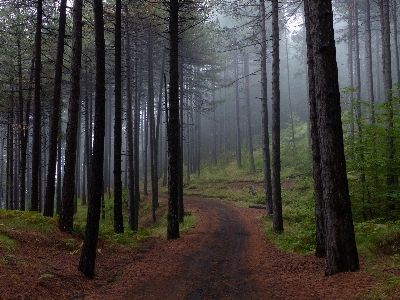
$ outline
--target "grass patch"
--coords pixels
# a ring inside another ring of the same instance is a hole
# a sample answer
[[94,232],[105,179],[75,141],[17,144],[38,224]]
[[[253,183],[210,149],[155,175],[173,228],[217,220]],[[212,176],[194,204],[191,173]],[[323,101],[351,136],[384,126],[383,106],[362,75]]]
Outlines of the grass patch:
[[37,212],[31,211],[7,210],[0,210],[0,219],[3,224],[8,227],[11,227],[15,229],[21,229],[21,228],[34,230],[35,231],[42,231],[46,232],[52,230],[58,223],[58,217],[51,218],[45,217],[41,214]]
[[39,278],[40,280],[45,279],[52,278],[56,276],[52,274],[46,274],[48,273],[44,274],[43,274],[39,276]]
[[3,250],[7,252],[12,252],[16,249],[16,245],[14,241],[10,238],[9,237],[4,235],[0,233],[0,250]]

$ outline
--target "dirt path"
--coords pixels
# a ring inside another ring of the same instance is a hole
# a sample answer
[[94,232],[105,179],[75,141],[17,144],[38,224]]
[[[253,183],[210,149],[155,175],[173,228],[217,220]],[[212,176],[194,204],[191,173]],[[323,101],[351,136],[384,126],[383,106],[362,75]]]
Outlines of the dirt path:
[[132,262],[123,269],[123,274],[113,284],[107,285],[97,290],[86,291],[84,299],[136,299],[281,299],[354,299],[357,293],[366,293],[372,284],[367,274],[360,272],[339,274],[327,278],[323,277],[324,261],[313,256],[300,257],[280,252],[266,242],[261,232],[257,218],[263,211],[243,208],[217,201],[189,197],[186,201],[186,210],[191,211],[197,216],[198,221],[194,229],[177,240],[171,241],[152,240]]
[[195,215],[197,220],[194,228],[177,240],[146,239],[139,250],[126,250],[99,243],[99,252],[96,262],[95,278],[91,280],[84,277],[77,269],[79,258],[79,239],[73,249],[65,244],[72,237],[57,230],[44,234],[9,230],[9,234],[18,242],[16,255],[8,256],[0,251],[0,257],[5,261],[0,264],[0,299],[71,299],[144,299],[148,300],[213,299],[308,299],[355,299],[358,293],[365,295],[373,284],[368,274],[363,272],[344,273],[329,277],[324,277],[324,260],[311,256],[301,257],[281,252],[265,241],[265,237],[261,231],[258,218],[264,213],[260,210],[244,208],[219,201],[191,197],[185,199],[185,209]]

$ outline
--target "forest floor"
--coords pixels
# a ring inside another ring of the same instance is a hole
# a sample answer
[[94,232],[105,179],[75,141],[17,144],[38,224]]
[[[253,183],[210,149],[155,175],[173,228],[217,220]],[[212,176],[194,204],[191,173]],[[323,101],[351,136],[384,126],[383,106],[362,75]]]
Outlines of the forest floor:
[[282,252],[267,242],[261,228],[259,218],[263,215],[263,210],[240,207],[216,200],[208,200],[196,197],[186,197],[185,202],[185,210],[197,217],[194,228],[177,239],[169,241],[159,238],[150,238],[144,239],[139,249],[129,249],[100,242],[99,246],[94,279],[87,279],[77,270],[81,240],[71,243],[71,235],[65,234],[56,229],[48,233],[26,232],[19,230],[7,229],[7,235],[17,242],[17,249],[9,256],[4,250],[0,250],[0,299],[180,299],[363,299],[375,284],[370,274],[363,271],[343,273],[328,277],[324,276],[324,260],[311,255],[301,256]]

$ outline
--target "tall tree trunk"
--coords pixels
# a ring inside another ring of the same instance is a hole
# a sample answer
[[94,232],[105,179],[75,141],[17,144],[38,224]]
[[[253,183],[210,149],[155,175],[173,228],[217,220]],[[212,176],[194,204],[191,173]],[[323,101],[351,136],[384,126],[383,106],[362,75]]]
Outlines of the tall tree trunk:
[[367,218],[366,214],[365,197],[365,179],[364,162],[364,154],[362,130],[362,112],[361,105],[362,107],[361,94],[361,73],[360,54],[359,27],[359,13],[358,2],[354,2],[355,18],[355,27],[356,29],[354,38],[355,46],[355,60],[356,82],[356,116],[357,132],[357,136],[359,148],[357,152],[359,153],[357,158],[360,163],[360,171],[358,175],[362,186],[361,197],[361,201],[363,205],[363,217],[365,221]]
[[53,98],[53,108],[50,127],[49,156],[46,185],[46,190],[43,216],[53,216],[54,210],[55,179],[56,169],[58,136],[59,132],[59,127],[61,94],[62,76],[64,52],[64,45],[66,21],[66,10],[67,0],[62,0],[60,3],[60,11],[58,35],[57,52],[55,67],[55,78]]
[[41,44],[42,40],[42,35],[41,31],[42,27],[43,3],[43,0],[38,0],[37,9],[37,15],[35,49],[35,75],[34,112],[33,133],[32,156],[32,168],[31,175],[32,180],[31,189],[32,187],[31,196],[31,211],[38,211],[39,193],[39,170],[40,166],[41,146],[41,86],[41,64],[42,66],[41,57],[42,48]]
[[272,204],[272,184],[271,173],[269,132],[267,87],[267,80],[266,57],[266,29],[265,22],[266,18],[265,13],[265,0],[260,0],[261,20],[261,94],[262,116],[262,136],[263,162],[264,184],[264,188],[266,207],[266,215],[273,215]]
[[167,239],[174,239],[179,238],[179,190],[182,185],[179,184],[180,176],[180,157],[181,159],[180,134],[179,105],[179,88],[178,43],[179,17],[178,19],[179,5],[179,0],[171,0],[169,3],[169,30],[170,46],[169,63],[170,67],[169,74],[170,79],[169,86],[168,126],[167,128],[168,136],[168,212]]
[[125,27],[126,41],[125,43],[126,47],[125,53],[126,65],[126,82],[127,104],[127,144],[128,152],[127,150],[128,168],[128,188],[129,192],[128,209],[128,226],[134,231],[138,231],[138,221],[136,217],[134,191],[134,157],[133,132],[132,104],[131,74],[131,71],[130,34],[129,35],[130,29],[128,17],[129,14],[127,5],[125,7],[125,14],[127,15]]
[[152,215],[153,223],[157,222],[156,221],[156,211],[158,204],[158,178],[157,171],[155,168],[155,162],[157,158],[155,156],[155,149],[156,145],[155,136],[155,129],[154,106],[154,88],[153,65],[153,39],[152,28],[149,28],[148,35],[148,112],[149,134],[150,166],[151,176],[152,198]]
[[374,89],[374,84],[372,55],[372,42],[371,23],[371,19],[370,12],[371,14],[370,4],[370,0],[366,0],[365,5],[365,21],[364,19],[365,25],[365,56],[366,64],[365,62],[366,70],[366,74],[367,80],[366,84],[367,92],[367,99],[369,102],[371,107],[370,110],[370,117],[371,123],[374,119],[374,104],[375,100]]
[[398,35],[398,29],[397,8],[397,4],[398,4],[396,0],[392,0],[392,6],[393,26],[393,31],[394,43],[395,53],[396,69],[397,83],[400,83],[400,59],[399,54]]
[[73,23],[72,46],[71,73],[71,92],[68,113],[68,121],[66,135],[66,141],[64,173],[62,192],[62,199],[61,212],[59,222],[59,226],[60,230],[71,233],[73,229],[74,201],[75,189],[75,174],[76,156],[77,134],[77,122],[79,109],[80,91],[81,60],[82,52],[82,12],[83,0],[75,0],[73,8]]
[[[134,83],[135,89],[134,105],[133,126],[133,166],[134,170],[133,175],[134,180],[133,181],[134,186],[133,189],[133,199],[135,218],[136,222],[138,222],[139,214],[140,190],[139,182],[140,176],[140,164],[139,160],[140,148],[139,142],[140,124],[141,90],[141,86],[142,78],[141,80],[142,68],[142,61],[141,59],[138,67],[138,58],[135,61],[135,67],[134,65],[135,75]],[[138,27],[135,22],[135,27],[134,31],[136,37],[138,34]],[[135,45],[135,56],[138,56],[137,45]]]
[[[164,84],[163,83],[163,76],[164,76],[166,49],[164,48],[162,56],[162,62],[160,75],[159,88],[159,96],[157,110],[157,116],[156,133],[155,144],[156,142],[155,152],[156,150],[155,156],[158,159],[154,162],[156,163],[156,169],[158,169],[158,161],[160,161],[160,171],[159,169],[160,175],[163,169],[162,164],[162,155],[161,153],[160,158],[158,158],[159,148],[162,148],[161,143],[162,145],[162,141],[160,141],[160,134],[162,138],[162,128],[160,127],[162,115],[162,96]],[[157,194],[158,192],[158,182],[157,184]],[[164,147],[164,151],[166,152],[166,150]]]
[[95,30],[96,58],[96,84],[94,134],[93,154],[91,159],[92,169],[90,184],[90,189],[86,230],[84,243],[82,248],[82,252],[78,268],[85,276],[92,278],[94,275],[95,259],[96,259],[100,212],[102,190],[103,172],[104,148],[105,116],[105,48],[104,31],[103,8],[102,0],[94,0],[93,3]]
[[[382,100],[381,87],[381,69],[380,71],[381,65],[380,47],[382,40],[382,33],[380,36],[379,33],[378,27],[377,23],[375,23],[377,28],[375,29],[377,30],[376,35],[376,72],[375,70],[376,78],[376,95],[375,99],[379,102],[383,101]],[[375,120],[375,117],[375,109],[373,106],[371,109],[374,113],[371,112],[372,115]],[[373,125],[376,121],[374,120],[373,121]]]
[[313,170],[314,188],[315,210],[316,243],[315,255],[320,258],[325,257],[326,248],[325,245],[325,218],[324,220],[325,211],[323,195],[323,190],[321,174],[321,161],[318,131],[317,101],[315,91],[314,59],[313,56],[313,47],[312,38],[309,30],[311,21],[309,17],[310,14],[307,1],[304,2],[305,20],[307,29],[306,32],[306,36],[308,69],[308,87],[310,118],[310,129],[312,153]]
[[80,198],[80,194],[81,190],[80,191],[81,181],[81,150],[81,119],[81,98],[79,98],[78,108],[77,131],[78,135],[77,133],[76,152],[76,158],[75,177],[75,181],[74,210],[74,214],[77,213],[77,206],[78,198]]
[[142,154],[143,160],[143,191],[144,195],[148,196],[148,162],[149,154],[148,156],[149,134],[149,123],[148,106],[144,104],[142,113],[143,115],[143,121],[142,126],[143,136],[142,134],[143,140],[142,144],[143,156]]
[[7,161],[8,167],[8,200],[10,209],[17,209],[14,204],[14,175],[14,130],[13,126],[14,122],[14,92],[13,83],[11,83],[9,99],[9,107],[8,130],[8,138],[7,145],[8,157]]
[[255,168],[253,150],[253,142],[252,131],[251,114],[250,95],[249,64],[249,59],[248,54],[243,55],[244,63],[244,74],[245,78],[246,106],[247,128],[248,150],[249,157],[250,173],[253,174],[255,173]]
[[289,107],[290,120],[291,128],[291,134],[293,147],[294,151],[296,149],[295,140],[294,124],[293,113],[292,105],[291,92],[290,75],[289,60],[288,43],[287,30],[286,28],[284,29],[285,35],[285,40],[286,60],[287,80],[288,93]]
[[[381,6],[381,20],[382,42],[382,55],[383,69],[384,91],[384,100],[387,105],[386,122],[386,127],[387,133],[386,140],[387,148],[386,152],[387,166],[387,173],[386,182],[388,187],[389,193],[393,190],[396,183],[395,172],[393,168],[393,162],[395,155],[394,138],[391,132],[393,125],[393,117],[392,86],[393,86],[392,79],[391,58],[390,23],[389,4],[389,0],[381,0],[380,4]],[[388,205],[388,210],[390,211],[394,209],[394,205],[392,197],[388,195],[387,199]]]
[[238,53],[235,53],[234,67],[235,73],[235,110],[236,132],[236,154],[237,166],[240,170],[242,166],[241,151],[241,141],[240,120],[240,112],[239,91],[239,69]]
[[324,216],[325,220],[326,254],[326,264],[325,275],[329,276],[339,272],[359,270],[359,266],[348,185],[344,153],[343,134],[341,119],[340,96],[336,58],[336,51],[333,27],[332,1],[328,0],[315,1],[305,0],[306,13],[308,20],[306,24],[309,37],[308,49],[312,54],[309,67],[314,74],[315,83],[313,92],[317,100],[316,105],[318,136],[321,159],[321,174],[323,190],[323,200],[325,205]]
[[56,214],[61,214],[62,191],[62,141],[61,134],[59,134],[58,139],[58,147],[57,152],[58,150],[57,157],[57,178],[56,197]]
[[354,86],[354,63],[353,52],[354,44],[353,46],[354,39],[353,14],[354,16],[353,2],[355,0],[348,0],[349,9],[348,12],[348,71],[349,85],[351,89],[349,95],[349,107],[350,115],[349,134],[348,132],[349,138],[349,142],[350,152],[353,156],[354,142],[354,94],[353,90]]
[[23,212],[25,209],[25,185],[26,163],[26,146],[23,150],[24,144],[25,134],[25,127],[23,114],[24,110],[23,88],[22,67],[22,57],[20,39],[17,39],[17,47],[18,51],[17,55],[18,59],[18,88],[19,108],[18,125],[20,152],[19,177],[19,198],[20,208]]
[[179,63],[179,100],[180,98],[179,107],[180,131],[180,155],[179,164],[180,162],[179,171],[179,186],[178,191],[179,189],[178,202],[178,214],[179,222],[183,224],[184,218],[184,214],[183,191],[183,136],[184,120],[183,122],[184,116],[183,104],[184,98],[184,80],[183,76],[184,72],[184,61],[182,57]]
[[272,33],[273,47],[272,54],[273,58],[272,75],[272,193],[273,215],[273,227],[274,231],[279,232],[283,231],[282,204],[281,194],[280,171],[281,166],[280,157],[280,89],[279,82],[280,78],[279,57],[279,21],[278,0],[272,0]]
[[122,36],[121,32],[122,24],[121,10],[122,10],[121,0],[116,0],[115,17],[115,103],[114,138],[114,211],[114,232],[119,233],[123,233],[124,231],[122,207],[122,191],[121,168],[122,138],[122,75],[121,77],[122,71]]

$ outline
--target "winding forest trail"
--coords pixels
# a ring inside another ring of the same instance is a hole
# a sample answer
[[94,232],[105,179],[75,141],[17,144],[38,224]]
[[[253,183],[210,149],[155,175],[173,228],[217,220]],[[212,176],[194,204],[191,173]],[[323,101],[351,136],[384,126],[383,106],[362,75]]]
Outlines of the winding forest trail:
[[262,210],[245,208],[215,200],[209,200],[196,197],[185,197],[185,210],[195,215],[197,220],[193,229],[176,240],[168,241],[156,238],[144,239],[140,248],[135,250],[112,246],[103,242],[99,243],[94,280],[87,279],[77,269],[81,239],[76,239],[73,248],[66,241],[71,241],[71,236],[56,229],[48,233],[18,231],[11,228],[2,229],[17,242],[17,249],[12,255],[8,255],[0,250],[0,258],[4,257],[4,262],[0,264],[0,299],[96,299],[143,299],[147,300],[214,299],[308,299],[355,299],[357,294],[365,296],[375,283],[366,272],[343,273],[324,278],[324,260],[311,255],[301,257],[279,251],[267,242],[261,230],[259,218],[264,212]]
[[194,229],[177,240],[171,241],[152,240],[130,264],[124,268],[123,273],[112,285],[108,285],[88,295],[83,299],[176,299],[354,299],[357,293],[366,294],[372,284],[368,275],[362,272],[344,273],[329,277],[324,277],[324,260],[311,256],[301,257],[281,252],[266,242],[257,219],[264,211],[239,207],[219,201],[191,197],[185,199],[186,211],[191,211],[198,218]]

